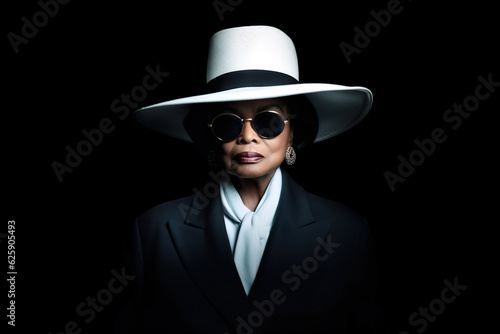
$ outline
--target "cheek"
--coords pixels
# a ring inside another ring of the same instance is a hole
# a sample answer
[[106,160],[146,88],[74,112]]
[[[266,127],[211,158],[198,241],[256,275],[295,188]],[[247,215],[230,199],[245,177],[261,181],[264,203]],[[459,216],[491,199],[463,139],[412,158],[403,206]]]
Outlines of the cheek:
[[230,163],[232,155],[232,152],[234,148],[234,144],[230,142],[231,143],[224,143],[220,145],[220,155],[222,159],[223,164],[227,165]]
[[272,154],[273,158],[274,161],[274,159],[278,160],[282,160],[285,158],[285,154],[287,149],[289,145],[288,136],[283,133],[283,137],[279,137],[274,140],[269,141],[267,146],[270,154]]
[[[258,149],[260,152],[268,157],[267,161],[272,164],[279,164],[284,160],[287,148],[290,144],[290,132],[285,130],[282,134],[276,138],[269,140],[262,140],[258,145]],[[220,153],[221,163],[228,168],[234,167],[233,166],[232,156],[239,150],[235,141],[222,143],[219,145]]]
[[293,137],[292,133],[287,129],[285,129],[280,136],[277,137],[276,140],[275,146],[276,150],[282,150],[284,155],[285,153],[287,148],[292,144],[291,141]]
[[274,154],[281,155],[281,153],[284,155],[286,151],[287,147],[287,142],[283,140],[282,140],[271,143],[268,147],[270,152]]

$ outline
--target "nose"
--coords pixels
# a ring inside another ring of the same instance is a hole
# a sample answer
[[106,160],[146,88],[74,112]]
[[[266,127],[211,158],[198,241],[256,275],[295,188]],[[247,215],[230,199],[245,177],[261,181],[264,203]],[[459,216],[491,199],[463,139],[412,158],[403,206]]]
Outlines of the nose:
[[243,128],[241,133],[237,140],[238,145],[239,144],[245,144],[252,143],[252,142],[256,143],[258,142],[260,138],[254,130],[252,126],[251,125],[251,120],[244,120],[243,123]]

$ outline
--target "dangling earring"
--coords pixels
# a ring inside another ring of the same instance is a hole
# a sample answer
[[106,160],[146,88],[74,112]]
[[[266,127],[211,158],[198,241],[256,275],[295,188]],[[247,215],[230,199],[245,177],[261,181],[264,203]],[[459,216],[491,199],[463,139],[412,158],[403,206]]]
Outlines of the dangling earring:
[[208,155],[208,165],[211,167],[216,167],[218,164],[216,158],[216,154],[214,149],[210,149]]
[[292,165],[295,163],[296,159],[296,153],[293,147],[291,146],[289,146],[286,151],[285,160],[288,165]]

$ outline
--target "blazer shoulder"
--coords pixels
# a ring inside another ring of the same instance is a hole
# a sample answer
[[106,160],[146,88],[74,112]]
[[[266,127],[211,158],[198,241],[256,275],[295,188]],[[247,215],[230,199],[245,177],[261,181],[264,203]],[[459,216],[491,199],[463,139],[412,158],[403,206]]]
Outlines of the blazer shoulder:
[[284,178],[286,187],[285,192],[290,192],[289,198],[295,199],[294,203],[297,207],[297,210],[308,209],[316,220],[326,221],[339,227],[344,226],[350,228],[362,228],[366,225],[366,221],[364,217],[348,207],[340,203],[311,193],[307,191],[299,185],[286,173],[284,173],[285,177]]
[[306,192],[310,207],[314,215],[319,219],[331,219],[340,222],[338,221],[348,222],[352,224],[360,224],[362,225],[366,223],[365,217],[345,205],[335,201],[325,198]]
[[193,199],[193,195],[189,196],[159,204],[149,209],[136,217],[136,220],[139,225],[143,225],[160,224],[165,223],[168,221],[184,221],[188,212]]

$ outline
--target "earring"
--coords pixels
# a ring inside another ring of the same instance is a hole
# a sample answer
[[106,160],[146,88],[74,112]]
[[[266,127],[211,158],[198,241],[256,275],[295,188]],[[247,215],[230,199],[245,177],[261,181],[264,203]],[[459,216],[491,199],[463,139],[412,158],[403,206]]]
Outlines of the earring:
[[286,151],[285,160],[288,165],[292,165],[295,163],[296,159],[296,153],[293,147],[291,146],[289,146]]
[[215,150],[211,149],[208,154],[208,165],[211,167],[216,167],[218,164],[216,159],[216,155]]

